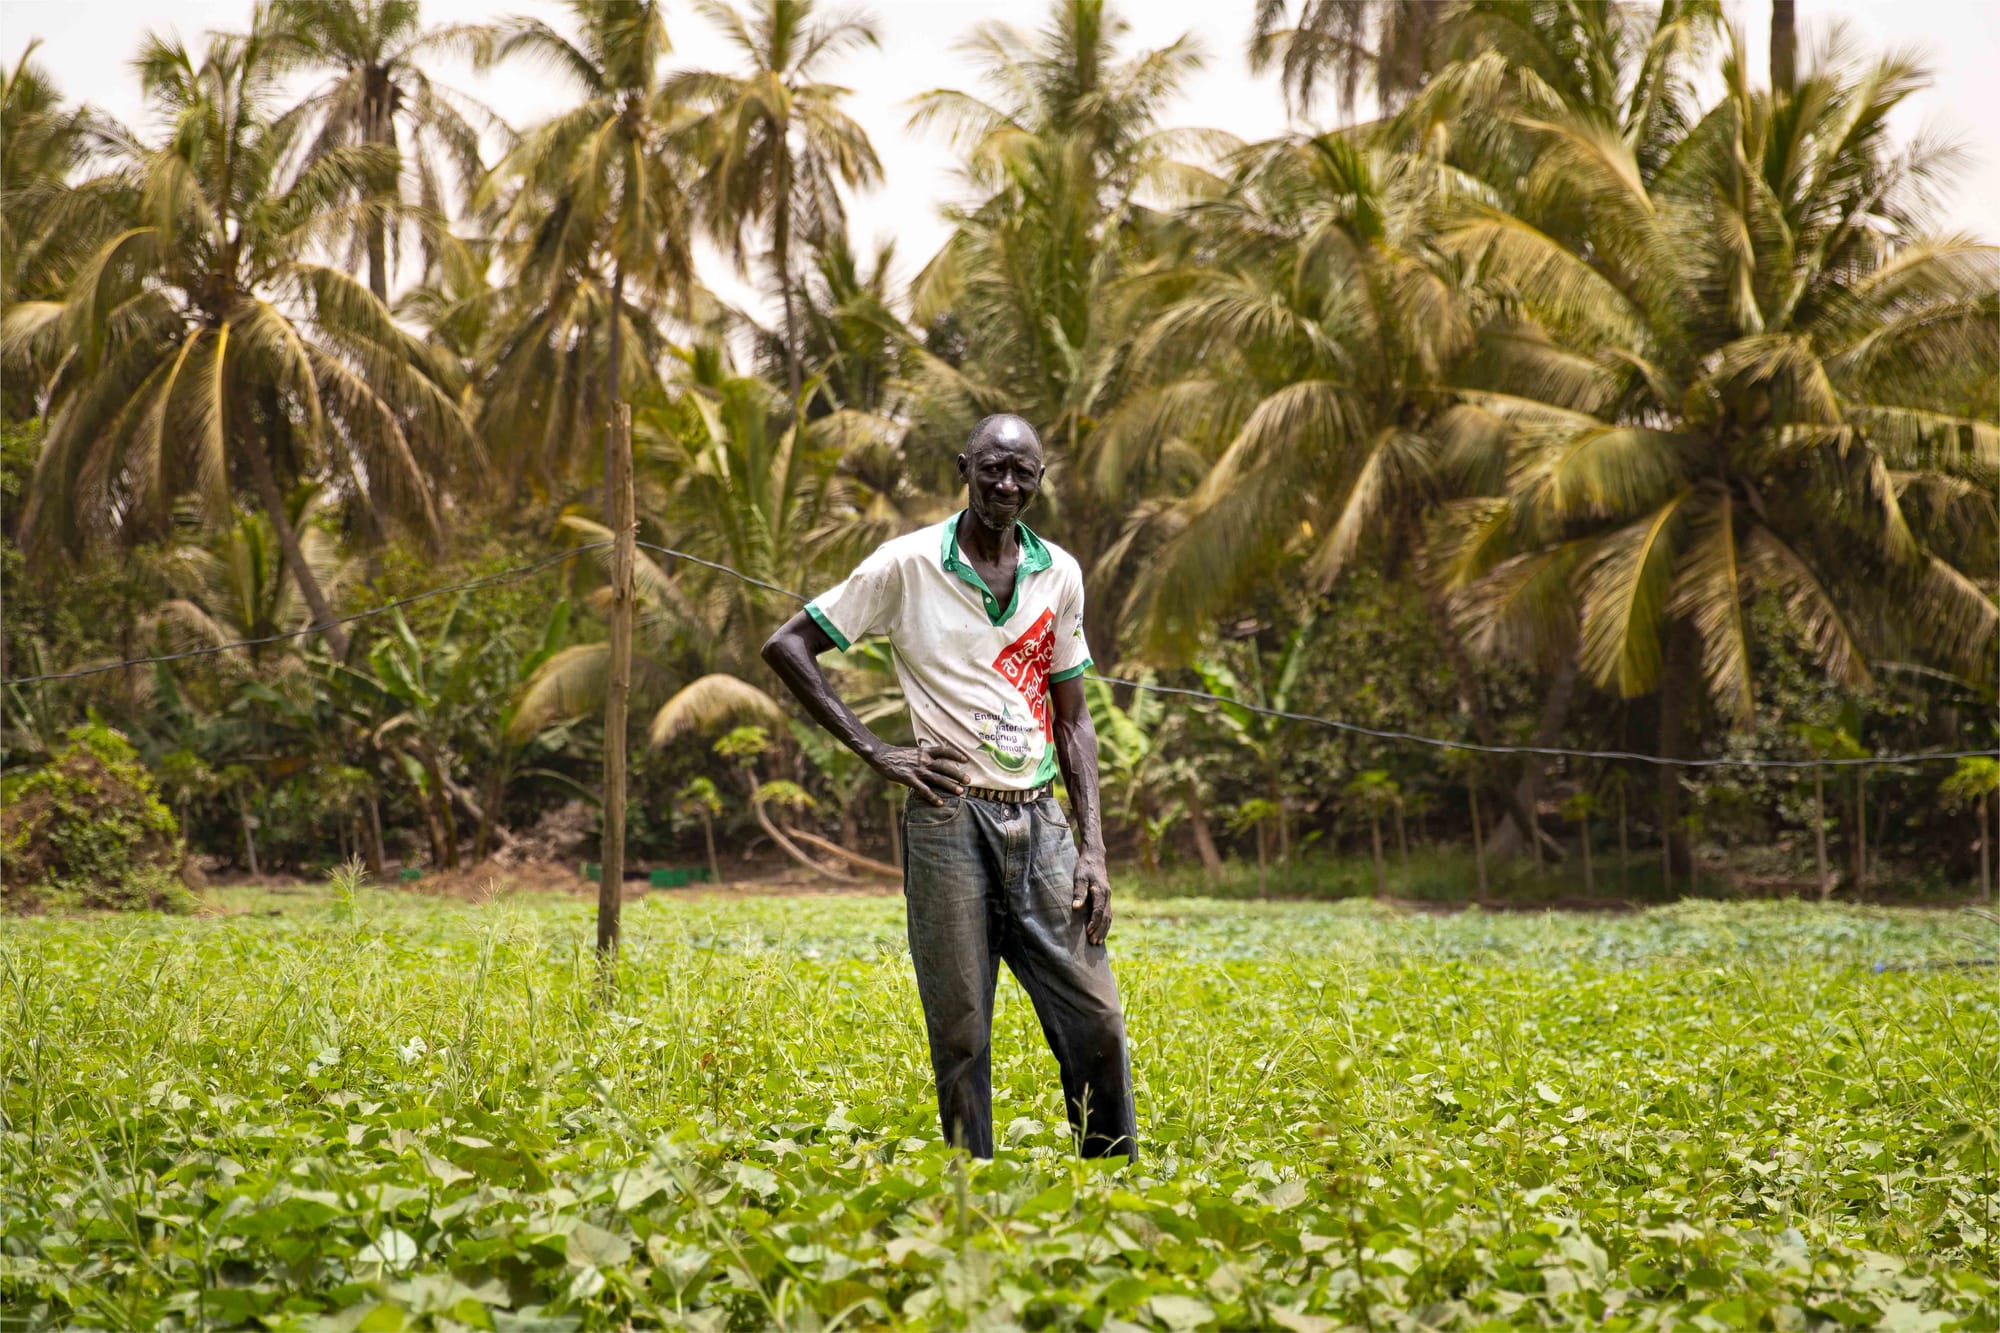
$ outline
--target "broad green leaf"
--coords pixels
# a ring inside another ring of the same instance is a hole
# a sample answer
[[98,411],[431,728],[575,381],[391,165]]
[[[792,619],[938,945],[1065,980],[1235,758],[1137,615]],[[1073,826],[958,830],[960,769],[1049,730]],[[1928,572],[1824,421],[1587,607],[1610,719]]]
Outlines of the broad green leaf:
[[566,1244],[566,1255],[571,1264],[576,1266],[619,1267],[630,1260],[632,1252],[631,1243],[625,1238],[586,1222],[579,1222],[569,1234]]
[[1166,1329],[1179,1331],[1199,1329],[1209,1326],[1215,1318],[1215,1313],[1209,1305],[1195,1298],[1174,1294],[1156,1294],[1147,1302],[1149,1311]]

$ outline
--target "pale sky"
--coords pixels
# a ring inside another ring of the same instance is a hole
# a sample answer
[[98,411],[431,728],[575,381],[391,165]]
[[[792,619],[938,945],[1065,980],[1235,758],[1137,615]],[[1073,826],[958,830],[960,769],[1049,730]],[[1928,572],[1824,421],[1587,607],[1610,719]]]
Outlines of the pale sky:
[[[884,185],[851,201],[851,230],[858,253],[868,254],[875,238],[896,240],[898,277],[913,275],[946,235],[938,206],[959,196],[952,153],[940,134],[908,131],[909,99],[933,87],[976,88],[973,66],[953,45],[975,22],[993,18],[1033,27],[1046,12],[1039,0],[870,0],[883,42],[849,56],[826,76],[854,89],[849,109],[869,131],[885,169]],[[1904,137],[1923,131],[1960,139],[1976,158],[1942,216],[1945,225],[2000,239],[2000,60],[2000,3],[1995,0],[1797,0],[1805,50],[1836,21],[1870,49],[1914,47],[1926,56],[1937,77],[1933,88],[1911,100],[1895,129]],[[205,28],[243,28],[251,10],[250,0],[0,0],[0,56],[11,66],[32,38],[44,39],[38,55],[69,97],[85,99],[129,123],[143,115],[129,61],[145,31],[176,29],[193,45]],[[1286,128],[1286,115],[1274,78],[1252,78],[1244,54],[1252,0],[1126,0],[1117,6],[1131,24],[1130,48],[1159,46],[1189,31],[1204,47],[1209,60],[1166,116],[1167,123],[1218,128],[1245,138],[1267,137]],[[438,77],[484,100],[518,128],[564,105],[570,92],[525,63],[482,77],[441,64]],[[677,64],[727,69],[736,55],[688,6],[669,3],[668,22]],[[433,23],[484,21],[514,12],[537,13],[563,27],[564,16],[550,0],[426,0],[425,15]],[[1744,29],[1750,66],[1760,79],[1767,63],[1769,0],[1727,0],[1732,20]],[[744,302],[749,296],[712,254],[703,262],[704,277],[724,298]]]

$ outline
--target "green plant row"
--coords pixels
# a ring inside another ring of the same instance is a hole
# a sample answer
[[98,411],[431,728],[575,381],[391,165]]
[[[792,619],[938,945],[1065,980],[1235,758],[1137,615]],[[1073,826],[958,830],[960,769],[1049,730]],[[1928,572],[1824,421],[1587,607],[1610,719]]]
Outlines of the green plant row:
[[1143,1154],[1130,1169],[1074,1161],[1030,1006],[1004,981],[994,1042],[998,1160],[969,1166],[940,1144],[897,899],[645,900],[629,907],[616,997],[600,999],[582,901],[503,897],[483,906],[347,889],[330,904],[300,893],[236,895],[229,916],[18,921],[0,940],[0,1304],[29,1327],[310,1329],[953,1328],[1115,1329],[1991,1328],[1999,1318],[2000,1016],[1990,973],[1925,966],[1996,951],[1993,928],[1971,915],[1691,903],[1618,918],[1396,915],[1375,907],[1146,902],[1125,909],[1112,945],[1133,1035]]

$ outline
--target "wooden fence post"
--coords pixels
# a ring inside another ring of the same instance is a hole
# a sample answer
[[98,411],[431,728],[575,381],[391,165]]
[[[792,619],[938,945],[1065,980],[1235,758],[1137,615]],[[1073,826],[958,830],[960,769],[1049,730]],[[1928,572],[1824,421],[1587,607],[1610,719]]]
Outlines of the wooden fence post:
[[604,725],[604,803],[596,945],[601,961],[610,961],[619,944],[625,845],[627,719],[631,666],[636,525],[631,446],[631,409],[622,402],[614,407],[610,459],[614,473],[609,486],[613,512],[609,516],[614,539],[610,617],[610,659]]

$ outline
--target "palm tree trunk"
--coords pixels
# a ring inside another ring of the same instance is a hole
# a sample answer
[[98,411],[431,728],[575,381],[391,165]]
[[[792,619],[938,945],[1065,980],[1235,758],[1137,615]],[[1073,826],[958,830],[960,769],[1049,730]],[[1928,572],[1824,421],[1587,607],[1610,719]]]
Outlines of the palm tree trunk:
[[[1538,756],[1527,756],[1517,781],[1511,787],[1499,783],[1497,792],[1508,805],[1505,819],[1496,828],[1492,849],[1502,857],[1517,855],[1524,839],[1531,843],[1538,868],[1542,860],[1541,834],[1535,809],[1546,774],[1546,760]],[[1551,747],[1558,741],[1573,698],[1578,669],[1573,656],[1564,661],[1551,681],[1538,719],[1533,744],[1540,747]]]
[[[1498,737],[1479,684],[1474,665],[1454,624],[1443,592],[1420,575],[1429,568],[1427,559],[1420,564],[1418,581],[1425,589],[1425,606],[1452,673],[1455,690],[1470,719],[1476,739],[1483,745],[1497,744]],[[1405,515],[1404,538],[1419,552],[1423,551],[1423,528],[1415,513]]]
[[367,242],[370,290],[386,307],[388,298],[387,287],[387,267],[385,223],[378,217],[370,220],[368,241]]
[[[1690,629],[1685,621],[1675,620],[1668,632],[1660,691],[1658,753],[1665,759],[1680,759],[1686,724],[1687,687],[1691,653]],[[1662,821],[1663,869],[1669,880],[1677,876],[1692,879],[1691,855],[1685,831],[1680,825],[1681,775],[1677,764],[1668,763],[1659,765],[1659,795]]]
[[1379,810],[1371,813],[1371,831],[1377,898],[1387,897],[1386,873],[1381,826],[1381,816]]
[[[386,305],[388,297],[387,280],[386,229],[384,220],[378,215],[369,218],[367,235],[368,279],[371,292]],[[368,85],[364,104],[365,136],[367,143],[378,146],[389,143],[387,110],[383,93],[377,86],[381,79],[380,71],[370,69],[365,76]]]
[[1865,786],[1864,782],[1865,766],[1855,766],[1855,818],[1852,839],[1853,862],[1856,900],[1860,901],[1865,894],[1867,871]]
[[261,875],[254,836],[254,821],[242,789],[239,787],[237,793],[238,810],[244,839],[248,874],[255,878]]
[[443,868],[455,870],[458,866],[458,839],[455,816],[452,809],[449,786],[443,766],[435,752],[427,744],[421,758],[431,777],[432,796],[435,804]]
[[1256,826],[1256,841],[1258,868],[1258,895],[1260,899],[1266,897],[1266,873],[1267,863],[1265,822],[1260,820]]
[[1595,897],[1595,886],[1592,856],[1589,818],[1586,813],[1581,823],[1580,828],[1581,851],[1587,896]]
[[722,881],[713,832],[712,814],[704,806],[701,813],[711,883],[719,885]]
[[1825,825],[1824,782],[1824,769],[1815,766],[1814,772],[1815,820],[1815,845],[1819,895],[1822,905],[1831,899],[1832,889],[1827,860]]
[[1789,96],[1794,91],[1796,84],[1796,23],[1795,0],[1772,0],[1770,40],[1770,73],[1772,90],[1776,95]]
[[[1478,680],[1475,667],[1454,625],[1443,594],[1431,588],[1428,581],[1420,579],[1426,586],[1425,604],[1450,669],[1456,693],[1471,723],[1475,738],[1483,745],[1497,745],[1500,740]],[[1495,830],[1495,841],[1501,844],[1500,855],[1511,854],[1506,845],[1510,833],[1517,841],[1530,822],[1527,813],[1514,798],[1513,792],[1502,784],[1496,789],[1503,806],[1503,821]],[[1405,538],[1418,550],[1422,550],[1423,534],[1421,523],[1412,515],[1406,518]],[[1503,822],[1509,810],[1513,812],[1516,824]]]
[[1478,785],[1475,781],[1468,784],[1473,842],[1477,874],[1478,901],[1483,906],[1490,902],[1490,894],[1478,796]]
[[443,837],[437,821],[436,804],[429,789],[430,781],[427,770],[419,762],[418,770],[410,780],[413,807],[422,821],[423,829],[428,846],[428,863],[433,870],[443,866],[444,847]]
[[1157,843],[1153,833],[1153,802],[1142,790],[1134,802],[1138,825],[1138,839],[1143,869],[1149,874],[1156,873],[1159,867]]
[[367,838],[366,847],[370,873],[377,875],[383,874],[386,866],[386,854],[381,824],[378,795],[371,791],[367,797]]
[[1978,802],[1979,837],[1978,837],[1981,898],[1990,901],[1992,897],[1992,886],[1990,866],[1990,829],[1988,817],[1988,797],[1981,793]]
[[1674,817],[1666,787],[1663,783],[1661,790],[1661,849],[1662,895],[1671,899],[1673,892],[1673,871],[1670,830]]
[[1271,800],[1275,808],[1278,837],[1278,861],[1283,864],[1289,861],[1291,837],[1290,814],[1283,795],[1281,776],[1274,774],[1270,780]]
[[335,657],[343,660],[349,652],[349,640],[345,628],[335,623],[335,613],[304,557],[297,534],[291,522],[269,458],[258,440],[250,440],[243,452],[258,492],[279,542],[286,564]]
[[773,213],[773,262],[777,270],[783,309],[787,371],[791,400],[795,407],[802,387],[802,371],[789,255],[791,235],[791,213],[790,202],[791,168],[790,155],[781,144],[777,164],[776,194]]
[[506,780],[506,771],[502,764],[496,763],[491,771],[484,800],[479,814],[474,841],[473,858],[475,863],[485,859],[503,796]]
[[1619,884],[1621,893],[1625,893],[1628,888],[1628,863],[1629,857],[1627,799],[1622,772],[1618,793]]
[[1183,790],[1184,800],[1188,810],[1191,830],[1196,849],[1210,882],[1219,881],[1223,871],[1223,862],[1215,843],[1205,809],[1196,786],[1191,782]]
[[1409,868],[1409,849],[1404,808],[1400,800],[1393,808],[1396,835],[1399,848],[1400,869],[1407,879]]

